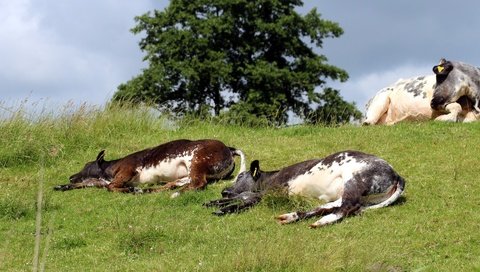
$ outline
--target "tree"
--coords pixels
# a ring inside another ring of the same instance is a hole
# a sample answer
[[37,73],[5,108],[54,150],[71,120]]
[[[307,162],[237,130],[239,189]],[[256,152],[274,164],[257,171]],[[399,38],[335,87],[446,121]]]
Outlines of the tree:
[[309,112],[306,119],[307,123],[316,124],[320,123],[325,124],[340,124],[348,122],[354,120],[361,120],[362,114],[357,108],[356,110],[355,104],[344,101],[339,94],[339,91],[331,88],[326,88],[320,96],[321,103],[313,112]]
[[146,35],[140,40],[140,48],[146,53],[145,60],[150,64],[142,73],[119,87],[113,98],[118,101],[127,100],[135,102],[153,102],[162,107],[179,113],[205,111],[205,106],[217,115],[224,109],[230,108],[230,115],[247,110],[250,115],[264,116],[276,124],[284,124],[287,120],[287,112],[292,111],[303,118],[313,113],[312,102],[321,103],[322,93],[315,91],[317,87],[322,88],[328,79],[346,81],[349,75],[343,70],[328,64],[326,56],[317,54],[313,50],[313,45],[322,48],[324,38],[337,38],[344,32],[337,23],[322,19],[316,8],[303,16],[295,12],[295,7],[302,6],[303,2],[298,0],[173,0],[164,11],[155,10],[135,18],[137,25],[132,29],[133,33]]

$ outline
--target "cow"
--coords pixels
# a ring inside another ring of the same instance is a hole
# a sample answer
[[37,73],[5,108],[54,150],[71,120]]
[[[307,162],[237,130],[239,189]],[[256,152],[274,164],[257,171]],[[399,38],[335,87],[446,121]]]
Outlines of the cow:
[[480,100],[480,69],[469,64],[456,61],[448,61],[442,58],[439,64],[434,66],[432,69],[435,74],[436,82],[433,95],[430,106],[434,110],[442,112],[453,116],[457,115],[461,107],[457,101],[461,97],[468,97],[468,99],[472,100],[475,116],[479,116],[480,110],[479,106]]
[[214,214],[221,215],[242,211],[259,203],[265,194],[274,191],[279,191],[289,195],[297,195],[316,198],[326,203],[310,211],[297,211],[281,215],[276,218],[280,224],[284,224],[316,216],[324,216],[311,225],[313,228],[322,226],[336,222],[346,216],[360,213],[365,210],[385,207],[395,202],[404,192],[405,180],[384,160],[376,156],[356,151],[348,150],[332,154],[324,158],[308,160],[274,171],[261,171],[258,160],[253,161],[250,166],[250,170],[239,174],[236,183],[222,191],[222,198],[204,204],[209,207],[220,207]]
[[[105,153],[104,149],[97,155],[96,160],[86,163],[82,170],[69,178],[70,183],[54,187],[55,190],[63,191],[91,187],[104,187],[113,192],[129,192],[133,193],[156,192],[181,187],[181,191],[201,189],[205,187],[208,181],[223,179],[231,175],[235,167],[234,156],[240,156],[241,160],[240,167],[241,172],[245,171],[245,156],[241,150],[232,147],[228,147],[220,141],[211,139],[195,140],[195,141],[182,139],[168,142],[152,148],[148,148],[128,155],[119,159],[108,161],[104,159]],[[136,186],[142,184],[164,184],[160,187],[141,189]]]
[[468,122],[478,120],[477,115],[473,112],[472,101],[465,96],[461,96],[457,97],[459,108],[452,114],[444,114],[447,112],[432,109],[430,105],[436,83],[436,79],[434,75],[430,75],[398,80],[395,84],[382,89],[366,104],[366,117],[362,125],[377,125],[381,124],[392,125],[402,121],[424,121],[433,119],[439,121]]

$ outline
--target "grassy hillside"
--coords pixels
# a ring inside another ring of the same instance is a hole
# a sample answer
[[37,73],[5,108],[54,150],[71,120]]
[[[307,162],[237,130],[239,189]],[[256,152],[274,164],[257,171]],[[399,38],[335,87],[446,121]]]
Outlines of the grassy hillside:
[[[164,119],[152,117],[146,110],[116,109],[107,111],[79,109],[75,112],[41,116],[30,122],[21,114],[0,122],[0,271],[23,271],[32,269],[35,255],[36,209],[39,190],[42,196],[39,259],[39,269],[54,271],[286,271],[461,271],[480,270],[480,191],[479,168],[480,124],[424,123],[401,124],[393,127],[322,127],[300,126],[280,129],[235,127],[200,121],[174,126]],[[64,183],[88,161],[93,160],[100,149],[107,149],[106,159],[113,159],[134,151],[178,138],[214,138],[241,149],[246,153],[248,160],[259,159],[266,170],[348,149],[360,150],[383,157],[407,180],[406,192],[399,204],[348,218],[337,224],[314,230],[307,228],[316,218],[280,227],[272,218],[277,215],[313,205],[312,201],[301,199],[288,200],[277,196],[268,197],[258,206],[244,213],[220,217],[211,215],[212,210],[200,204],[217,197],[227,182],[217,183],[200,192],[190,192],[171,200],[168,192],[148,195],[134,195],[114,193],[95,188],[63,192],[52,191],[52,186]]]

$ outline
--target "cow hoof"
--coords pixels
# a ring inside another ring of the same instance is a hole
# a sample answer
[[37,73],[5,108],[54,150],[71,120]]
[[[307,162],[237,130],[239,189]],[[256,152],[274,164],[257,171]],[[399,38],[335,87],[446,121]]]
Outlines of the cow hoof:
[[59,191],[64,191],[72,189],[70,188],[72,187],[68,184],[64,184],[66,185],[59,185],[54,187],[54,190]]
[[297,212],[291,212],[293,213],[289,213],[278,216],[276,218],[278,222],[279,223],[283,225],[284,224],[286,224],[297,221],[299,218]]
[[180,192],[176,192],[172,194],[171,194],[170,198],[172,199],[177,197],[180,196]]
[[134,187],[130,189],[133,194],[143,194],[144,192],[144,190],[140,188],[136,187]]
[[226,213],[220,210],[212,212],[212,214],[218,216],[222,216],[226,214]]
[[363,123],[362,121],[362,126],[368,126],[372,124],[369,122],[364,121]]

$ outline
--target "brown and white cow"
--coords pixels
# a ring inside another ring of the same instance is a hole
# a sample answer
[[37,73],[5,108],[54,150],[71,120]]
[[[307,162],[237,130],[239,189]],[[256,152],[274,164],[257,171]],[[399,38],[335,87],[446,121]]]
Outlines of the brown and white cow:
[[[205,187],[210,180],[218,180],[226,178],[234,171],[235,165],[233,157],[237,155],[241,157],[240,171],[245,171],[245,157],[242,151],[232,147],[228,147],[220,141],[208,139],[194,141],[188,140],[176,140],[162,144],[156,147],[145,149],[115,160],[109,161],[104,160],[105,153],[103,149],[97,156],[96,160],[87,163],[81,171],[71,176],[68,184],[57,186],[53,189],[62,191],[90,187],[106,187],[110,191],[139,193],[144,192],[153,192],[180,187],[184,190],[201,189]],[[143,190],[136,187],[141,184],[165,184],[161,187]]]
[[368,209],[372,209],[384,207],[393,203],[402,195],[405,185],[404,179],[384,160],[376,156],[367,154],[357,151],[344,151],[333,154],[321,159],[315,159],[302,162],[274,171],[267,172],[260,170],[258,161],[252,161],[250,171],[246,171],[239,174],[236,183],[231,187],[227,188],[222,191],[223,198],[206,203],[205,206],[215,206],[221,208],[213,214],[220,215],[241,211],[258,203],[266,193],[279,190],[291,195],[298,195],[316,198],[326,203],[311,211],[298,211],[281,215],[276,218],[282,224],[288,223],[316,216],[324,216],[310,226],[317,227],[336,222],[346,216],[356,214]]
[[461,106],[457,101],[461,97],[467,97],[472,100],[475,116],[480,116],[480,110],[479,106],[480,100],[480,68],[471,65],[466,63],[455,61],[448,61],[444,59],[441,59],[439,64],[433,67],[433,70],[436,75],[436,84],[434,90],[433,97],[431,101],[431,108],[438,111],[445,112],[446,114],[456,116],[460,110]]
[[436,81],[435,75],[429,76],[422,76],[406,79],[401,79],[394,84],[380,90],[366,105],[366,118],[363,122],[364,125],[373,125],[382,124],[391,125],[403,121],[424,121],[433,119],[440,121],[469,122],[477,120],[477,116],[473,110],[473,102],[465,96],[460,96],[456,97],[457,107],[453,113],[447,115],[445,111],[439,111],[431,108],[430,103],[432,99]]

